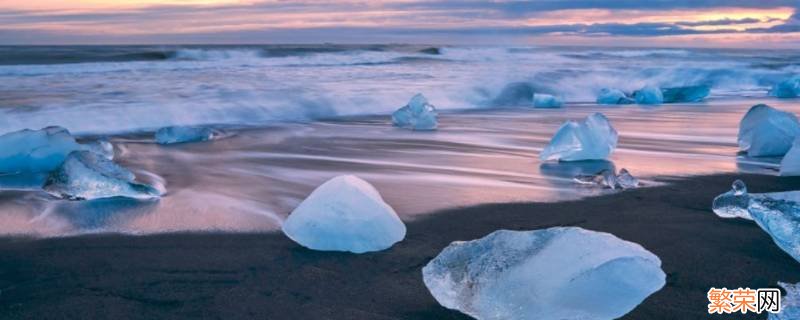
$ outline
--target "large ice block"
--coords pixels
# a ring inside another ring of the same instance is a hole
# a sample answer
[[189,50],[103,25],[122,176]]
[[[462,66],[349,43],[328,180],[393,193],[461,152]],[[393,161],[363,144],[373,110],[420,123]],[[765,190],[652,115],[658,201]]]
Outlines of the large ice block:
[[710,93],[711,86],[706,85],[698,85],[692,86],[666,88],[662,89],[663,101],[665,103],[676,103],[699,102],[704,100]]
[[563,105],[564,101],[561,97],[557,97],[549,94],[536,93],[534,94],[533,103],[535,108],[559,108]]
[[287,236],[299,244],[310,249],[328,251],[346,251],[357,253],[383,250],[402,240],[406,233],[406,227],[391,207],[385,203],[376,189],[367,182],[355,176],[346,175],[336,177],[324,183],[312,192],[291,214],[283,224],[282,229]]
[[26,129],[5,134],[0,137],[0,174],[21,174],[51,171],[60,165],[72,151],[83,149],[66,129],[59,127],[48,127],[40,130],[34,130]]
[[619,239],[611,234],[591,231],[576,227],[557,227],[532,231],[518,231],[498,230],[478,240],[453,242],[423,268],[423,281],[435,299],[444,307],[457,310],[478,319],[535,319],[539,320],[562,319],[616,319],[628,313],[650,295],[665,286],[665,276],[659,258],[637,244]]
[[646,105],[658,105],[664,103],[664,97],[661,89],[657,87],[653,86],[646,86],[641,89],[634,92],[633,96],[637,104]]
[[746,152],[751,157],[774,156],[784,156],[792,146],[793,142],[800,132],[800,123],[795,115],[792,113],[781,111],[764,104],[760,104],[750,108],[743,118],[740,122],[738,137],[738,142],[740,150]]
[[545,160],[575,161],[586,160],[601,160],[605,159],[613,152],[616,147],[618,139],[618,135],[615,129],[611,125],[606,117],[600,113],[596,113],[585,118],[582,122],[568,121],[561,126],[553,137],[548,145],[544,148],[540,154],[540,159]]
[[793,145],[789,151],[785,154],[781,162],[780,167],[780,176],[800,176],[800,136],[794,139]]
[[800,96],[800,77],[794,77],[775,84],[769,93],[769,95],[780,98],[795,98]]
[[622,91],[617,89],[603,88],[600,92],[596,100],[597,104],[610,105],[632,104],[635,103],[635,100],[629,97]]
[[433,105],[429,104],[427,99],[421,94],[416,94],[407,105],[399,109],[392,114],[392,121],[395,126],[408,129],[417,130],[436,130],[438,126],[438,115]]

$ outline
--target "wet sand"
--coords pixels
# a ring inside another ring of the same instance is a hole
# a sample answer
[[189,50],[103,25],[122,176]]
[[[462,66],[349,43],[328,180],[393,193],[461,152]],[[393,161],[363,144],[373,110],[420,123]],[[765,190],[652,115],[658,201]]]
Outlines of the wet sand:
[[[451,241],[479,238],[497,229],[526,230],[568,225],[612,233],[623,239],[639,243],[660,257],[668,277],[666,286],[630,313],[624,319],[708,319],[706,293],[709,287],[774,287],[777,281],[800,282],[800,264],[778,248],[766,234],[751,221],[718,219],[710,210],[712,197],[728,190],[734,178],[743,178],[751,192],[767,192],[800,189],[800,179],[738,174],[709,176],[670,181],[668,185],[634,190],[570,202],[493,204],[443,211],[409,221],[407,239],[387,251],[361,255],[312,251],[302,248],[279,233],[225,234],[164,234],[145,236],[99,235],[34,240],[18,238],[0,238],[0,319],[100,319],[206,318],[218,319],[468,319],[463,315],[439,306],[425,288],[421,278],[421,268]],[[729,319],[765,319],[766,315],[711,317]]]

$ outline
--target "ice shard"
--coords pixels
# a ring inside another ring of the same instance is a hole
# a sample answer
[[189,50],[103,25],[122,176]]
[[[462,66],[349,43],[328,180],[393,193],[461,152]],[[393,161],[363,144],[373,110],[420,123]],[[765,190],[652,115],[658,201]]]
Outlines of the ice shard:
[[596,113],[585,118],[582,122],[572,121],[568,121],[561,126],[555,134],[548,145],[544,148],[540,154],[540,159],[545,161],[552,160],[569,161],[592,160],[601,160],[605,159],[613,152],[616,147],[618,139],[618,135],[615,129],[611,125],[606,117],[600,113]]

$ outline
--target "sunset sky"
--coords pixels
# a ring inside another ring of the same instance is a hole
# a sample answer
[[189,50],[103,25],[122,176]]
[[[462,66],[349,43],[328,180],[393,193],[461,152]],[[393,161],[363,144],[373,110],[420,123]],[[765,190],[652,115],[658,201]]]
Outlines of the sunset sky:
[[289,1],[230,0],[122,0],[112,1],[90,0],[0,0],[0,44],[116,44],[265,43],[389,43],[529,44],[635,46],[707,46],[800,48],[800,0],[650,0],[585,0],[481,1],[456,0],[324,1],[307,0]]

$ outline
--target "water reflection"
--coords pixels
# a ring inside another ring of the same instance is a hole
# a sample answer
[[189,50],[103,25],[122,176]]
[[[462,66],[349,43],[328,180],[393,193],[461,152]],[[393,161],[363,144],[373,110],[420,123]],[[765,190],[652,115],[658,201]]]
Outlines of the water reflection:
[[562,179],[571,179],[579,175],[594,175],[598,174],[604,170],[608,170],[612,172],[616,172],[616,167],[612,161],[602,160],[589,160],[587,161],[559,162],[545,162],[540,165],[540,172],[544,175],[550,177],[554,177]]

